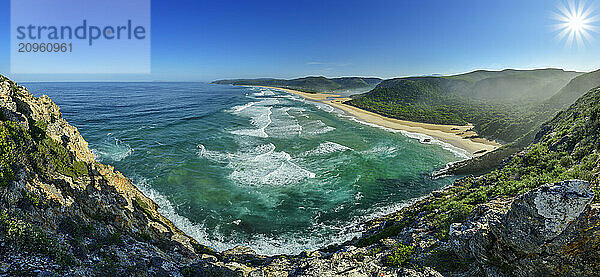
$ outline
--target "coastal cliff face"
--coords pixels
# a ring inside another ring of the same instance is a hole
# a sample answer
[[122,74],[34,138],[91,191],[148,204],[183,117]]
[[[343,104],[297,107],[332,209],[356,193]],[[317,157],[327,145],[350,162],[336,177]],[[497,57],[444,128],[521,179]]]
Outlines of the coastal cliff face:
[[359,245],[377,245],[386,239],[392,239],[415,248],[414,254],[410,256],[410,264],[420,266],[431,266],[444,275],[459,276],[596,276],[600,270],[600,220],[598,216],[600,163],[598,151],[600,147],[600,88],[596,88],[583,95],[576,103],[543,125],[535,137],[534,143],[512,156],[500,168],[478,177],[468,176],[458,180],[445,190],[433,192],[430,196],[398,212],[370,222],[365,236],[358,241]]
[[597,228],[600,223],[600,205],[592,204],[595,194],[587,182],[573,180],[552,184],[548,184],[514,199],[511,204],[506,206],[482,205],[464,222],[451,225],[449,242],[455,253],[465,260],[474,259],[480,264],[495,264],[506,265],[500,269],[515,276],[533,276],[537,275],[554,276],[589,276],[598,272],[600,265],[595,257],[599,251],[600,230]]
[[19,275],[35,275],[42,272],[54,272],[84,276],[144,273],[178,273],[177,266],[197,257],[197,253],[211,253],[210,249],[200,245],[178,229],[168,220],[158,213],[156,204],[140,192],[130,181],[112,167],[96,162],[93,154],[76,128],[68,124],[62,117],[58,106],[46,96],[34,97],[25,89],[2,77],[0,84],[0,274]]
[[265,256],[256,254],[250,247],[242,246],[218,253],[198,243],[178,229],[157,211],[157,205],[138,190],[131,181],[110,166],[97,162],[78,130],[63,119],[58,106],[46,96],[34,97],[25,89],[0,76],[0,275],[29,276],[49,276],[53,274],[72,276],[512,276],[558,275],[563,276],[594,276],[600,271],[600,205],[598,199],[598,150],[600,143],[600,89],[590,91],[568,109],[543,126],[532,145],[516,154],[499,169],[478,177],[468,176],[457,181],[451,187],[434,193],[393,214],[364,223],[364,236],[343,244],[296,255]]

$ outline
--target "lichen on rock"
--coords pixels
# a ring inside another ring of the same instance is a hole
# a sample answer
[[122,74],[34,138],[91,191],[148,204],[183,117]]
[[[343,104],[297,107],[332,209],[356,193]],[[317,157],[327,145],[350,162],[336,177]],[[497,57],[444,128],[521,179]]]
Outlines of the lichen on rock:
[[[570,180],[562,182],[544,185],[516,198],[502,210],[485,204],[478,208],[480,212],[473,213],[466,222],[454,225],[450,233],[450,240],[456,253],[463,256],[474,257],[484,263],[490,263],[510,269],[511,274],[522,276],[543,275],[591,275],[596,265],[586,264],[586,246],[590,251],[598,245],[577,245],[579,241],[589,236],[597,236],[599,231],[594,229],[600,222],[598,206],[591,204],[595,194],[588,182],[579,180]],[[574,246],[581,248],[576,252],[572,251]]]
[[59,107],[46,96],[34,97],[24,88],[0,75],[0,275],[34,275],[38,273],[71,276],[381,276],[593,276],[600,272],[600,206],[598,199],[600,112],[600,90],[592,90],[568,110],[560,114],[536,135],[535,144],[515,154],[507,164],[495,171],[478,177],[468,176],[456,180],[453,185],[407,204],[402,210],[360,224],[365,233],[359,238],[322,249],[310,249],[298,255],[267,256],[258,254],[246,245],[218,252],[188,236],[160,214],[158,205],[137,189],[130,180],[111,166],[98,163],[78,130],[63,119]]
[[[198,243],[178,229],[157,211],[158,206],[138,190],[132,182],[113,168],[96,162],[86,142],[75,127],[68,124],[62,117],[59,107],[46,96],[34,97],[24,88],[0,76],[0,199],[1,218],[0,225],[0,274],[31,274],[36,271],[47,270],[65,275],[101,275],[108,272],[123,274],[131,267],[157,256],[164,257],[166,265],[170,264],[174,274],[182,263],[193,261],[197,256],[194,249],[201,249]],[[39,259],[38,263],[26,263],[24,259],[26,253]],[[131,204],[135,201],[146,204],[143,209]],[[147,268],[139,272],[158,272],[158,268]]]

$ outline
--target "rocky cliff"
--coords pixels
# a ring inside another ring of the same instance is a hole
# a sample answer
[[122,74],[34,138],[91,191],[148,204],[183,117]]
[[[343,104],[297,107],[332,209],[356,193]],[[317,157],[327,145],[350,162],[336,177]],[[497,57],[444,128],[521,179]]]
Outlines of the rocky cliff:
[[542,126],[533,143],[511,157],[500,168],[478,177],[468,176],[458,180],[445,190],[435,192],[430,196],[398,212],[370,222],[365,236],[358,241],[358,245],[379,245],[385,240],[391,239],[415,248],[406,265],[432,267],[444,275],[459,276],[597,276],[600,271],[600,261],[596,258],[600,253],[600,220],[598,216],[598,198],[600,165],[599,161],[600,135],[600,89],[593,89],[584,95],[573,105]]
[[597,273],[600,265],[594,256],[598,254],[598,247],[600,216],[600,204],[591,204],[595,194],[587,182],[573,180],[552,184],[547,184],[514,199],[510,205],[496,205],[492,203],[479,206],[465,222],[452,224],[450,228],[450,243],[454,251],[463,259],[474,259],[480,264],[496,263],[505,266],[500,269],[517,276],[533,276],[537,275],[554,276],[583,276]]
[[42,272],[58,272],[62,275],[109,275],[116,274],[129,275],[136,272],[161,273],[178,272],[177,266],[195,259],[198,253],[211,253],[211,249],[200,245],[177,228],[168,220],[158,213],[156,204],[140,192],[130,181],[112,167],[96,162],[93,154],[76,128],[70,125],[62,118],[59,107],[46,96],[35,98],[25,89],[2,77],[0,84],[0,274],[19,275],[35,275]]
[[113,168],[97,162],[79,132],[62,118],[59,108],[46,96],[35,98],[25,89],[0,76],[0,275],[19,276],[189,276],[511,276],[559,275],[564,276],[591,276],[600,271],[600,225],[598,193],[598,167],[600,90],[591,90],[575,104],[542,127],[533,144],[514,155],[499,169],[478,177],[468,176],[457,181],[447,189],[435,192],[400,211],[364,224],[364,235],[346,243],[293,256],[261,256],[248,247],[239,247],[218,253],[194,241],[157,212],[157,205],[145,196],[125,177]]

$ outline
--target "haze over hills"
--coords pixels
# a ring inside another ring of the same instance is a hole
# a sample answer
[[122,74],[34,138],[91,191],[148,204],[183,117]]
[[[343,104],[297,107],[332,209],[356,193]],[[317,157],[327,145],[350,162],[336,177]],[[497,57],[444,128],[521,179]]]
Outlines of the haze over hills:
[[554,95],[556,89],[564,86],[572,79],[582,74],[581,72],[567,71],[560,69],[549,68],[547,69],[523,70],[506,69],[501,71],[490,71],[480,70],[468,73],[445,77],[447,78],[468,81],[466,90],[457,92],[460,94],[477,99],[500,101],[500,102],[521,101],[527,100],[532,101],[538,101],[546,99]]
[[[585,92],[567,109],[562,111],[536,131],[536,140],[529,146],[511,157],[506,164],[491,172],[477,177],[467,177],[460,179],[447,189],[420,201],[408,208],[374,222],[373,235],[362,239],[363,245],[368,245],[386,238],[410,238],[420,242],[429,241],[425,249],[421,249],[418,260],[441,271],[443,276],[489,276],[491,272],[503,272],[498,276],[597,276],[599,264],[588,259],[595,259],[600,251],[598,221],[598,171],[600,87]],[[549,239],[548,224],[552,221],[548,217],[559,218],[570,217],[570,213],[561,207],[573,197],[586,198],[579,213],[560,224],[559,231]],[[540,216],[543,212],[552,210],[552,216]],[[490,266],[502,268],[498,271],[489,271]],[[428,230],[428,235],[422,235],[421,230]],[[589,223],[597,224],[593,228]],[[548,202],[542,199],[553,199]]]
[[307,77],[288,80],[280,79],[260,78],[262,79],[243,79],[221,80],[215,81],[211,83],[218,84],[247,85],[260,86],[267,86],[285,88],[313,93],[320,92],[332,92],[353,90],[360,89],[369,89],[380,83],[383,79],[366,77],[351,77],[327,78],[322,76],[316,77],[311,76]]
[[429,76],[396,78],[385,80],[377,78],[353,77],[330,78],[322,77],[307,77],[287,80],[270,78],[219,80],[212,83],[222,84],[268,86],[292,89],[310,93],[325,92],[368,92],[353,96],[354,99],[345,103],[392,118],[436,124],[466,125],[471,122],[480,136],[507,143],[512,142],[529,133],[543,122],[549,119],[560,109],[564,108],[581,96],[581,91],[586,91],[600,84],[598,74],[569,71],[553,68],[526,70],[507,69],[499,71],[479,70],[467,73],[449,76]]
[[[592,73],[586,74],[558,69],[517,70],[508,69],[500,71],[476,71],[459,75],[439,77],[413,77],[385,80],[372,90],[346,103],[354,106],[394,118],[430,123],[463,125],[467,123],[473,123],[476,131],[482,136],[506,142],[512,142],[525,135],[556,114],[566,104],[571,104],[581,95],[581,91],[586,91],[600,84],[600,79]],[[549,105],[550,102],[563,103]],[[564,88],[560,95],[555,94]]]
[[596,70],[588,73],[583,74],[573,79],[557,93],[545,102],[557,109],[561,109],[566,108],[573,103],[580,97],[584,94],[582,93],[592,88],[596,87],[600,85],[600,70]]
[[[0,208],[1,263],[0,274],[34,276],[47,271],[49,275],[122,276],[289,276],[333,276],[343,272],[355,272],[361,276],[375,276],[382,272],[397,276],[483,276],[490,272],[502,272],[502,276],[595,276],[600,269],[597,259],[600,249],[599,155],[600,111],[600,87],[585,93],[563,90],[563,95],[583,94],[576,102],[534,131],[535,141],[496,170],[478,177],[469,176],[456,180],[453,185],[432,193],[400,211],[362,223],[366,230],[359,238],[321,249],[308,249],[300,255],[262,256],[246,245],[219,252],[200,244],[159,213],[159,207],[134,186],[132,182],[112,167],[98,162],[78,130],[63,119],[58,106],[46,96],[35,97],[24,88],[0,76]],[[423,93],[441,83],[438,77],[401,81],[396,80],[387,84],[419,84]],[[570,88],[591,83],[574,79]],[[593,81],[596,72],[577,77]]]

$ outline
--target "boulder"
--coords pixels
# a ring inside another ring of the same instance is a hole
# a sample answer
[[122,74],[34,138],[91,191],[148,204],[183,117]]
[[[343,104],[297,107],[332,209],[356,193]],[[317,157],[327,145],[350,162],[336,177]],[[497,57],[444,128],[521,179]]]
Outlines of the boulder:
[[493,229],[494,234],[513,249],[526,254],[541,253],[545,244],[551,241],[564,232],[568,225],[578,218],[585,208],[594,198],[594,194],[588,182],[576,180],[571,180],[553,184],[546,184],[535,190],[529,192],[514,200],[509,211],[501,220],[497,221]]
[[503,205],[501,200],[494,201],[478,206],[464,223],[453,224],[450,231],[450,244],[455,253],[461,257],[475,259],[481,267],[496,266],[509,275],[526,276],[585,276],[594,275],[600,268],[599,264],[589,262],[590,257],[596,257],[600,252],[600,242],[596,239],[600,233],[600,207],[592,203],[595,195],[588,182],[577,180],[570,180],[551,184],[546,184],[517,197],[511,201],[505,200]]

